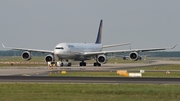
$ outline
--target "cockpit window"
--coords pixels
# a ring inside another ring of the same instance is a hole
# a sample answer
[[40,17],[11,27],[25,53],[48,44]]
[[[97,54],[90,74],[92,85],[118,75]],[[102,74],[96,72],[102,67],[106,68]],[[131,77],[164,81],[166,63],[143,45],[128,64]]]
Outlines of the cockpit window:
[[56,47],[56,49],[65,49],[62,47]]

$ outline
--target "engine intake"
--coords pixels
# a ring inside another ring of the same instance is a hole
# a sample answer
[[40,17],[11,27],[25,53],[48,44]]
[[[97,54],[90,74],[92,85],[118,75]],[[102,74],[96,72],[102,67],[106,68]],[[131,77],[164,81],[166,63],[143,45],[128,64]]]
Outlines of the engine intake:
[[131,52],[129,55],[130,59],[136,61],[137,61],[139,56],[137,52]]
[[107,63],[108,60],[106,55],[98,55],[97,60],[98,63],[103,63],[103,64]]
[[46,56],[45,59],[46,62],[51,62],[55,60],[54,56],[51,54],[50,54]]
[[29,61],[27,60],[31,60],[32,56],[30,52],[28,51],[24,51],[26,52],[23,52],[21,56],[23,59]]

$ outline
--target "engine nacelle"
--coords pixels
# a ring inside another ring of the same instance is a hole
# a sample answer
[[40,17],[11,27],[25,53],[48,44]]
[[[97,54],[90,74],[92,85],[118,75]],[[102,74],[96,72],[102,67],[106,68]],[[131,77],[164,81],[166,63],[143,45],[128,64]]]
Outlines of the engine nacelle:
[[29,61],[27,60],[31,60],[32,56],[30,52],[28,51],[24,51],[21,56],[23,59]]
[[45,59],[46,62],[51,62],[55,60],[55,57],[51,54],[50,54],[46,56]]
[[139,59],[139,54],[136,52],[131,52],[129,55],[130,59],[136,61]]
[[103,64],[107,63],[108,60],[106,55],[98,55],[97,60],[98,63],[102,63]]

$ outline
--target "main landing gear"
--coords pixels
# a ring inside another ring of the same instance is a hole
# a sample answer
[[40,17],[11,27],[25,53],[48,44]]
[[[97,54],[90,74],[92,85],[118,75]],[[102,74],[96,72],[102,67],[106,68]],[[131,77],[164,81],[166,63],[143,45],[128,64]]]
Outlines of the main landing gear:
[[61,60],[62,61],[58,61],[56,66],[59,67],[67,66],[71,66],[71,62],[67,62],[69,61],[67,59],[66,62],[64,62]]
[[71,66],[71,62],[61,62],[59,66],[63,67],[64,66]]
[[86,66],[86,62],[83,61],[79,63],[79,66]]
[[[86,66],[86,62],[83,61],[79,63],[79,66]],[[101,64],[97,62],[94,62],[94,66],[101,66]]]
[[[61,59],[61,61],[53,62],[48,62],[48,66],[52,67],[53,66],[61,67],[66,66],[70,67],[72,65],[70,61],[69,63],[67,59],[64,63]],[[86,66],[86,62],[83,61],[79,63],[79,66]],[[93,62],[95,63],[92,65],[97,66],[101,66],[101,64],[97,62]]]
[[94,66],[101,66],[101,64],[97,62],[94,62]]
[[101,66],[101,64],[97,61],[97,57],[93,57],[96,61],[95,63],[94,61],[94,66]]

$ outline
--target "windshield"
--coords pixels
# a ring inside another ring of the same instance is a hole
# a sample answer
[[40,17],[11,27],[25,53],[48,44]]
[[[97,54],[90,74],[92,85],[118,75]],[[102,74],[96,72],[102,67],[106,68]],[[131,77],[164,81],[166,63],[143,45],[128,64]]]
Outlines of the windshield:
[[65,49],[62,47],[57,47],[54,49]]

